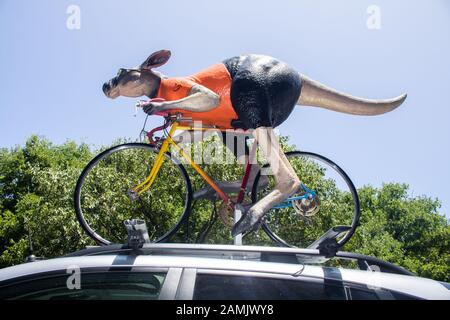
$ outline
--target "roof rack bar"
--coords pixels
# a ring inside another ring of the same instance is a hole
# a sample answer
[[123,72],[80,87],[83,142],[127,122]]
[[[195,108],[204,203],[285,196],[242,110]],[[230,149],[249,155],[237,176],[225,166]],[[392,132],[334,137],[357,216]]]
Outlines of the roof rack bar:
[[[193,244],[184,244],[152,243],[150,244],[145,244],[137,250],[136,254],[154,254],[165,253],[180,254],[180,251],[188,253],[205,252],[217,253],[223,256],[238,254],[249,254],[254,253],[260,255],[260,260],[265,261],[293,263],[293,256],[297,257],[297,263],[322,263],[330,259],[316,249],[309,249],[278,247],[237,246],[233,245],[215,245]],[[383,260],[362,254],[342,251],[338,251],[333,257],[337,259],[356,260],[360,269],[367,270],[367,266],[375,265],[379,267],[381,272],[393,273],[407,275],[414,275],[413,273],[401,267]],[[69,254],[65,257],[90,256],[108,254],[117,254],[131,252],[134,250],[127,245],[115,244],[113,245],[92,247]]]
[[357,260],[358,266],[361,270],[369,270],[370,267],[374,265],[379,267],[381,272],[400,274],[412,276],[416,276],[414,273],[400,266],[394,264],[371,256],[355,253],[342,251],[338,251],[335,256],[336,258]]

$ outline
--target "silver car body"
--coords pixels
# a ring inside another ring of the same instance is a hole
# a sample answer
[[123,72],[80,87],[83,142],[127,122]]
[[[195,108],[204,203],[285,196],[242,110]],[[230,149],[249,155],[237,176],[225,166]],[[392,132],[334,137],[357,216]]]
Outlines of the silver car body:
[[[166,244],[152,244],[145,247],[146,251],[133,252],[129,249],[114,249],[100,248],[97,252],[94,248],[65,257],[26,263],[0,270],[0,290],[3,283],[12,283],[26,277],[31,277],[53,272],[67,270],[75,266],[83,270],[98,268],[108,269],[126,267],[132,270],[139,270],[144,268],[168,270],[167,278],[172,281],[165,281],[172,284],[172,288],[163,288],[159,299],[192,299],[195,280],[196,275],[204,273],[226,275],[235,275],[295,280],[316,279],[323,280],[327,278],[357,285],[374,290],[381,289],[394,291],[420,299],[441,299],[450,300],[450,290],[443,283],[429,279],[411,275],[373,271],[369,266],[367,270],[359,270],[321,266],[320,262],[327,261],[317,250],[243,246]],[[297,263],[260,261],[263,254],[290,255],[297,258]],[[188,281],[181,276],[189,275]],[[180,286],[185,288],[180,291]]]

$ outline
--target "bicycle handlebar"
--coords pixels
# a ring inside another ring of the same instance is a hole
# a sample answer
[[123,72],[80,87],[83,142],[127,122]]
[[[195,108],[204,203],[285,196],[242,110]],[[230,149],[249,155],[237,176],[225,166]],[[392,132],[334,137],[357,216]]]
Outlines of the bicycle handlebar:
[[[146,133],[148,139],[151,144],[155,144],[158,142],[154,138],[154,133],[165,129],[170,126],[173,121],[187,121],[189,122],[193,120],[192,117],[185,117],[180,113],[174,114],[172,115],[167,112],[158,112],[152,115],[164,116],[166,122],[161,126],[159,126],[147,132]],[[136,108],[143,108],[153,102],[157,102],[158,103],[166,101],[165,99],[161,98],[154,98],[147,100],[142,100],[138,101],[135,105]]]

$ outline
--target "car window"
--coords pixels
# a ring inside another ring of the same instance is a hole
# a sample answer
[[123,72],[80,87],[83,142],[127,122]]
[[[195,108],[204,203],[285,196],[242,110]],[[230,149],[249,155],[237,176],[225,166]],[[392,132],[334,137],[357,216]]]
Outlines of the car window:
[[346,298],[343,286],[336,285],[329,282],[325,283],[321,281],[276,279],[246,276],[214,275],[210,274],[198,274],[196,280],[194,292],[194,300],[213,300],[217,299],[224,300],[287,300],[291,299],[300,300],[345,300]]
[[392,295],[395,300],[419,300],[420,298],[398,292],[394,291],[389,291],[391,295]]
[[0,299],[56,300],[60,299],[95,300],[113,300],[117,299],[124,300],[130,299],[137,300],[150,300],[157,299],[166,275],[165,273],[143,272],[105,272],[85,273],[81,272],[80,277],[79,288],[75,288],[69,289],[67,282],[69,275],[50,276],[10,285],[0,289]]
[[350,290],[351,294],[351,299],[354,300],[379,300],[379,298],[375,291],[371,290],[367,290],[355,288],[352,287]]
[[356,288],[351,285],[350,291],[351,299],[354,300],[413,300],[418,299],[417,297],[390,290],[379,288],[375,290],[369,289]]

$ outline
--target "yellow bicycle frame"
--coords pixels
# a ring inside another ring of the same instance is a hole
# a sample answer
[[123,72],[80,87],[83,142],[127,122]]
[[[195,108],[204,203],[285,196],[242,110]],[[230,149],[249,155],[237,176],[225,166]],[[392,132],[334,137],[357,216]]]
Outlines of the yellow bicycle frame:
[[141,183],[132,190],[138,195],[140,195],[151,187],[163,163],[165,156],[165,154],[168,150],[170,146],[174,146],[177,150],[214,190],[218,193],[219,197],[229,205],[232,205],[231,199],[218,187],[208,174],[203,171],[193,160],[172,138],[172,137],[176,130],[211,130],[211,128],[205,128],[192,126],[185,126],[181,125],[177,122],[174,122],[172,125],[167,138],[163,142],[161,146],[155,162],[152,168],[148,177]]

